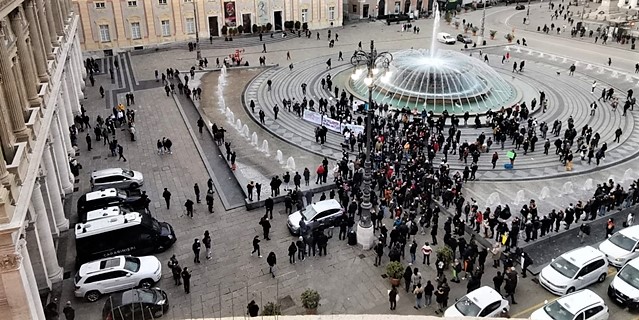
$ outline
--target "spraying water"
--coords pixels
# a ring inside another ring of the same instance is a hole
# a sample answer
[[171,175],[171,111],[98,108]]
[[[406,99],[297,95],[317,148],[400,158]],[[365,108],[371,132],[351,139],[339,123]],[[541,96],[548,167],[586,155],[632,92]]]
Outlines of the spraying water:
[[240,119],[237,119],[235,124],[235,128],[239,131],[241,132],[242,128],[242,123]]
[[296,165],[293,157],[289,157],[286,162],[286,166],[285,168],[293,171],[296,170]]
[[258,138],[256,132],[252,132],[254,133],[251,136],[251,145],[256,146],[258,145]]
[[439,4],[435,1],[433,5],[434,19],[432,33],[431,43],[430,50],[430,54],[431,58],[433,58],[435,54],[436,49],[437,33],[441,17],[438,5]]
[[283,163],[283,155],[281,151],[279,150],[277,150],[276,153],[276,159],[280,164]]
[[269,151],[269,145],[267,139],[263,140],[261,148],[261,151],[264,152],[267,157],[270,156]]
[[223,67],[218,78],[217,97],[218,95],[218,106],[220,110],[225,110],[226,108],[224,96],[224,87],[226,86],[227,82],[227,76],[226,69],[227,68]]
[[242,134],[245,138],[249,139],[250,138],[250,134],[248,126],[245,123],[242,128]]

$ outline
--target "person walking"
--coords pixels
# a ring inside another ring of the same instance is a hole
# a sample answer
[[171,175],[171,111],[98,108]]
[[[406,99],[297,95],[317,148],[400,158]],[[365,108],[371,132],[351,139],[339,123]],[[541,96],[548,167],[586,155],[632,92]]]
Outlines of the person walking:
[[89,133],[87,133],[85,140],[86,140],[88,151],[91,151],[92,149],[92,140]]
[[194,254],[194,263],[200,263],[200,256],[199,258],[200,252],[201,244],[198,238],[196,238],[193,243],[192,246],[192,250]]
[[428,280],[424,288],[424,296],[425,300],[424,305],[426,306],[430,306],[432,302],[432,296],[434,291],[434,287],[430,280]]
[[190,293],[190,282],[191,274],[187,267],[184,267],[181,273],[181,275],[184,287],[185,293],[188,294]]
[[509,296],[511,299],[511,304],[518,304],[515,300],[515,296],[514,296],[517,284],[517,273],[514,268],[515,267],[509,267],[505,275],[504,274],[504,279],[506,283],[504,287],[506,294],[507,295],[503,298],[507,299]]
[[580,238],[580,243],[584,243],[586,236],[589,236],[590,232],[590,225],[584,223],[580,226],[578,236],[579,240]]
[[203,236],[202,242],[204,243],[206,251],[206,258],[207,260],[211,260],[211,248],[212,240],[210,236],[210,234],[208,230],[207,229],[204,233],[204,238]]
[[422,246],[421,251],[423,255],[423,264],[431,265],[430,264],[430,256],[432,252],[432,248],[430,246],[428,242],[425,242],[424,246]]
[[63,314],[65,315],[65,319],[68,320],[74,320],[75,318],[75,311],[73,307],[71,305],[71,301],[67,301],[65,306],[63,309]]
[[200,134],[202,134],[203,133],[204,121],[202,117],[200,117],[197,122],[198,129]]
[[273,276],[271,277],[275,278],[275,267],[277,262],[275,253],[271,251],[267,257],[267,262],[269,266],[269,273]]
[[291,264],[295,264],[295,255],[297,251],[297,247],[295,242],[293,240],[288,248],[289,263]]
[[176,257],[174,253],[170,259],[168,263],[169,268],[173,271],[172,272],[173,278],[176,286],[181,285],[181,274],[182,270]]
[[193,189],[194,187],[194,192],[196,197],[196,201],[197,203],[201,203],[200,193],[200,189],[197,183],[195,183]]
[[118,161],[123,158],[123,162],[127,162],[127,160],[123,155],[123,148],[119,143],[117,146],[118,156],[119,154]]
[[265,200],[265,209],[266,211],[265,216],[268,214],[271,220],[273,217],[273,212],[274,202],[271,196],[269,198]]
[[414,308],[417,309],[421,309],[424,292],[424,287],[423,289],[421,283],[418,283],[413,291],[413,293],[415,296],[415,304]]
[[413,273],[412,268],[409,266],[406,267],[406,268],[403,276],[405,284],[405,289],[407,293],[410,291],[410,287]]
[[192,200],[188,199],[187,199],[184,205],[186,209],[186,215],[190,217],[191,218],[193,218],[193,207],[194,203]]
[[166,188],[165,187],[162,196],[165,200],[166,206],[168,211],[169,208],[170,210],[170,204],[171,192]]
[[384,247],[385,247],[382,241],[380,240],[379,240],[374,249],[376,256],[374,266],[379,266],[381,265],[381,261],[384,253]]
[[390,310],[395,310],[396,308],[398,298],[398,294],[396,286],[392,286],[391,290],[389,290],[389,295],[388,293],[390,305]]
[[521,260],[520,264],[522,267],[522,277],[525,278],[527,277],[527,268],[534,263],[532,259],[526,252],[522,252],[521,256]]
[[610,237],[614,232],[615,225],[614,220],[613,218],[609,218],[606,224],[606,239]]
[[254,237],[252,243],[253,246],[253,250],[251,254],[252,257],[254,253],[257,252],[258,256],[259,257],[261,258],[262,256],[260,252],[260,247],[259,242],[260,244],[259,236],[257,235],[255,236]]

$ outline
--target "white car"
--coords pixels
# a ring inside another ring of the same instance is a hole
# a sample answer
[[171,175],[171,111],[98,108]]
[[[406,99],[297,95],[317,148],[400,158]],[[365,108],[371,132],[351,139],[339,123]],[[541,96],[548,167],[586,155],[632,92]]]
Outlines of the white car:
[[607,292],[608,296],[614,301],[635,310],[639,309],[639,257],[628,262],[617,274],[609,285]]
[[503,309],[509,310],[509,303],[499,293],[489,286],[483,286],[469,293],[456,301],[455,304],[448,308],[444,313],[444,317],[498,317]]
[[82,297],[91,302],[97,301],[101,295],[122,290],[126,290],[136,287],[148,288],[160,280],[162,271],[160,261],[154,256],[135,257],[131,256],[117,256],[85,263],[80,267],[74,279],[76,297]]
[[449,34],[447,33],[441,32],[437,34],[437,41],[438,41],[445,44],[454,44],[456,43],[456,39]]
[[605,281],[608,271],[608,262],[604,254],[591,246],[584,246],[570,251],[553,260],[549,265],[543,268],[539,275],[539,283],[550,292],[556,295],[564,295],[586,287],[592,283]]
[[299,235],[300,231],[300,225],[302,218],[310,230],[322,225],[330,225],[336,219],[342,215],[344,210],[343,209],[338,201],[334,199],[327,200],[320,201],[307,206],[306,208],[301,211],[294,212],[288,216],[287,226],[288,226],[290,232],[295,235]]
[[609,317],[609,311],[603,299],[589,289],[585,289],[562,297],[552,302],[548,303],[543,307],[533,312],[529,319],[532,320],[594,320],[607,320]]
[[134,190],[140,188],[144,183],[143,173],[137,171],[120,168],[110,168],[108,169],[96,170],[92,172],[90,181],[92,190],[97,190],[109,188],[119,188],[127,190]]
[[639,225],[636,225],[620,230],[599,245],[599,250],[605,254],[608,260],[610,265],[619,268],[623,267],[627,262],[639,256]]

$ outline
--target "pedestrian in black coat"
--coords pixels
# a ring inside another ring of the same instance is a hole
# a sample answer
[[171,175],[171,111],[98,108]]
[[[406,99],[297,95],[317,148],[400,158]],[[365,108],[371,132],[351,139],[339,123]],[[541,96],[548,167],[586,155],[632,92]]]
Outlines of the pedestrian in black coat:
[[413,272],[412,268],[409,266],[407,267],[406,268],[403,277],[404,279],[406,292],[409,292],[410,288],[411,281]]
[[192,250],[194,254],[194,263],[200,263],[200,259],[199,259],[201,244],[199,241],[200,240],[196,238],[193,243],[192,246]]
[[260,220],[259,224],[262,226],[264,239],[269,240],[270,240],[269,233],[271,226],[271,225],[268,218],[265,216]]
[[181,276],[183,281],[185,293],[188,294],[190,293],[190,283],[191,273],[188,271],[188,267],[184,267],[184,268],[181,273]]
[[275,278],[275,274],[274,271],[276,264],[276,256],[274,252],[270,252],[268,256],[267,257],[267,262],[269,266],[269,273],[273,276],[271,277]]
[[494,277],[493,278],[494,289],[499,293],[501,294],[500,290],[504,279],[500,271],[498,271],[496,276]]
[[293,241],[292,240],[291,244],[288,249],[289,261],[290,264],[295,264],[295,255],[297,251],[297,247],[295,242]]

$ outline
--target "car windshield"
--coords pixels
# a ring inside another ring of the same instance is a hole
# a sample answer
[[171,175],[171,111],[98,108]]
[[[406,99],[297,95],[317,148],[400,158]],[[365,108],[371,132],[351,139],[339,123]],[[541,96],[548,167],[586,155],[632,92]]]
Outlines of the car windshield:
[[544,310],[548,316],[554,320],[572,320],[574,316],[572,313],[571,313],[561,305],[558,301],[555,301],[546,305],[544,308]]
[[152,229],[158,233],[161,233],[161,227],[158,221],[155,219],[149,216],[150,215],[143,214],[142,217],[142,224]]
[[477,316],[481,310],[480,309],[478,305],[477,305],[471,300],[466,296],[464,296],[455,303],[455,308],[464,316]]
[[126,257],[125,260],[124,269],[134,272],[137,272],[140,268],[140,259],[139,259],[135,257]]
[[302,213],[302,214],[307,222],[314,218],[317,214],[317,213],[312,206],[313,205],[310,205],[306,207],[306,208]]
[[578,271],[578,267],[563,258],[564,257],[559,257],[554,261],[550,264],[552,268],[561,274],[568,278],[572,278]]
[[639,270],[634,267],[633,266],[628,264],[621,270],[617,276],[617,277],[621,279],[632,286],[637,289],[639,289]]
[[624,235],[620,233],[616,233],[610,238],[609,239],[610,242],[626,251],[632,251],[637,241]]
[[155,292],[155,290],[138,290],[138,298],[139,302],[146,303],[155,303],[157,300],[157,296]]
[[123,175],[130,177],[133,177],[134,176],[134,172],[132,170],[128,170],[124,169],[122,171]]

